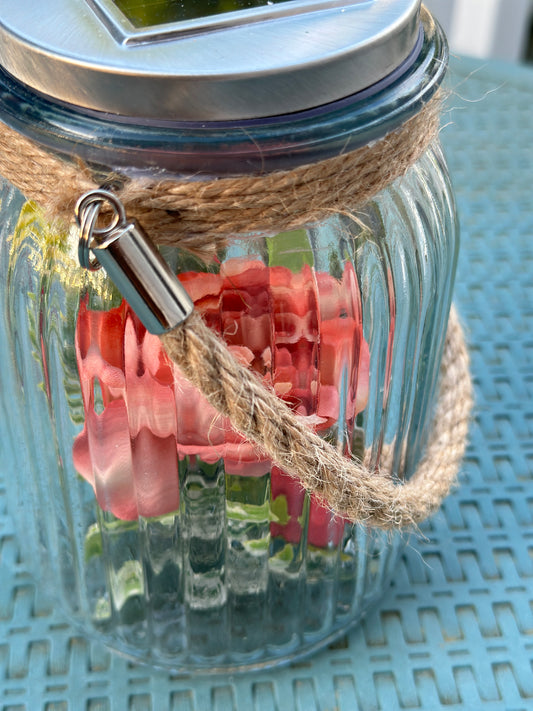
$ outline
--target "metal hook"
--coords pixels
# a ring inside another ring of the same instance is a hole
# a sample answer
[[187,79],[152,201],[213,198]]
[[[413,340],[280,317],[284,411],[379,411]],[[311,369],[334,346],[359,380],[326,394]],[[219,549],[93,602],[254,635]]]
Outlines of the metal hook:
[[[76,222],[80,228],[80,236],[78,246],[78,258],[81,266],[91,271],[97,271],[101,266],[94,254],[91,258],[91,251],[101,246],[107,236],[111,235],[119,226],[127,224],[127,220],[123,204],[113,193],[105,190],[97,189],[84,194],[78,201],[75,207]],[[108,225],[98,228],[97,224],[102,208],[107,203],[111,205],[113,214],[112,219]]]
[[[173,329],[192,313],[194,305],[175,273],[170,268],[146,233],[135,219],[128,219],[122,204],[116,196],[106,190],[94,190],[80,197],[75,209],[76,220],[80,228],[78,251],[79,261],[82,266],[93,271],[102,267],[146,327],[152,333],[159,334]],[[111,210],[112,216],[105,226],[97,227],[103,220],[101,212],[104,205],[106,220]]]

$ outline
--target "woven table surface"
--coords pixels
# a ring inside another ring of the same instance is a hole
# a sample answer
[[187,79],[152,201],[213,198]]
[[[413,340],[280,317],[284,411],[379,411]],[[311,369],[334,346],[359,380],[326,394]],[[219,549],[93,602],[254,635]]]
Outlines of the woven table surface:
[[472,356],[477,405],[460,489],[446,501],[441,512],[422,527],[423,536],[413,537],[397,569],[393,586],[365,622],[331,647],[301,663],[280,670],[230,677],[175,676],[133,664],[88,641],[38,592],[20,561],[12,522],[6,510],[6,489],[14,473],[2,453],[0,424],[0,711],[369,711],[401,709],[491,711],[530,711],[533,701],[533,369],[533,69],[497,63],[453,59],[449,81],[452,93],[442,135],[457,193],[463,237],[455,299],[466,327]]

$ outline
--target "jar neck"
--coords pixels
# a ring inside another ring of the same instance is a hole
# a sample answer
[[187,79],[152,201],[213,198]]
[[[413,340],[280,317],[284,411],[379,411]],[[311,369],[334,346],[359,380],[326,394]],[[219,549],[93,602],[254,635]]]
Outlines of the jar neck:
[[0,119],[9,126],[54,152],[79,158],[94,166],[117,169],[130,174],[161,172],[194,177],[258,173],[289,169],[350,151],[383,137],[420,111],[440,86],[447,67],[448,53],[445,37],[429,13],[423,10],[419,42],[406,62],[378,84],[354,95],[330,104],[295,114],[243,121],[219,122],[137,121],[114,115],[92,112],[52,101],[30,90],[5,73],[0,72]]

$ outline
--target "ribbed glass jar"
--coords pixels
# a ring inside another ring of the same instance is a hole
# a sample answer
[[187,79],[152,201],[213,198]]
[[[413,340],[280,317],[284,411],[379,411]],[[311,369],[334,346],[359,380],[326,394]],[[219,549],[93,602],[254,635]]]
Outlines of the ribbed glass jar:
[[[44,221],[41,210],[4,181],[0,200],[0,312],[1,412],[9,432],[9,499],[26,561],[43,587],[59,598],[67,614],[93,636],[136,659],[174,669],[244,669],[287,661],[325,644],[357,620],[382,595],[403,542],[400,536],[340,520],[240,437],[166,359],[158,338],[148,333],[102,272],[88,274],[77,262],[77,234],[58,232]],[[455,212],[447,170],[437,141],[403,177],[390,185],[355,215],[333,214],[321,222],[280,234],[256,233],[238,237],[208,265],[171,247],[162,249],[209,325],[223,336],[235,355],[253,369],[322,436],[340,449],[407,478],[415,470],[428,436],[450,303],[458,246]],[[390,85],[324,112],[287,118],[284,125],[300,126],[301,135],[289,134],[293,149],[331,152],[332,127],[351,124],[363,143],[376,134],[376,121],[385,125],[418,102],[446,59],[442,37],[426,16],[424,46],[407,72]],[[39,112],[42,143],[56,146],[78,134],[80,155],[91,151],[105,163],[124,169],[128,131],[159,131],[168,163],[172,129],[125,127],[112,146],[84,141],[80,123],[103,131],[101,118],[74,114],[39,97],[16,115],[30,127],[36,123],[27,112]],[[237,172],[247,160],[216,132],[232,137],[240,130],[218,125],[205,135],[204,164],[234,160]],[[292,161],[276,136],[280,122],[256,125],[256,138],[272,148],[273,162]],[[4,77],[4,84],[22,107],[26,90]],[[136,145],[144,171],[149,150],[129,141],[131,166]],[[174,154],[180,154],[186,139],[177,137]],[[306,140],[315,131],[322,141]]]

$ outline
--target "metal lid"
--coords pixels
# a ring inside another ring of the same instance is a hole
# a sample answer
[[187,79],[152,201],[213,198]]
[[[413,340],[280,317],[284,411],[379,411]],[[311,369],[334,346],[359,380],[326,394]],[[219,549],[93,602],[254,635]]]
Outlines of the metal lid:
[[315,0],[291,0],[214,15],[144,27],[134,23],[119,8],[119,0],[0,0],[0,65],[20,81],[51,98],[88,109],[144,119],[215,121],[253,118],[290,113],[325,104],[357,92],[383,79],[406,60],[416,45],[420,30],[420,0]]

